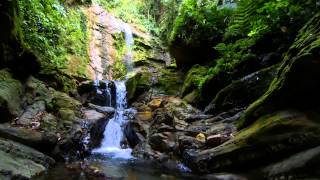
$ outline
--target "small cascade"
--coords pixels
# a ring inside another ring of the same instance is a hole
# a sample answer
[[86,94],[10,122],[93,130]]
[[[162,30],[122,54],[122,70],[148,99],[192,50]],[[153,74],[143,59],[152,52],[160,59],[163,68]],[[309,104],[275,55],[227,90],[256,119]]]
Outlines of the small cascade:
[[134,42],[132,30],[130,26],[126,22],[123,26],[123,31],[125,35],[125,39],[127,50],[126,56],[125,56],[124,60],[126,64],[127,70],[127,72],[132,72],[133,70],[133,61],[132,63],[133,55],[133,50]]
[[131,150],[130,148],[124,149],[122,149],[121,144],[121,142],[123,138],[123,131],[122,127],[127,120],[128,120],[127,111],[126,89],[125,82],[123,81],[115,81],[116,93],[116,111],[114,116],[108,123],[105,129],[104,133],[104,137],[100,148],[93,150],[94,153],[100,153],[109,155],[114,158],[130,159],[132,157],[131,154]]
[[112,105],[112,95],[111,90],[112,92],[109,81],[105,80],[106,87],[105,91],[106,101],[106,106],[111,107]]

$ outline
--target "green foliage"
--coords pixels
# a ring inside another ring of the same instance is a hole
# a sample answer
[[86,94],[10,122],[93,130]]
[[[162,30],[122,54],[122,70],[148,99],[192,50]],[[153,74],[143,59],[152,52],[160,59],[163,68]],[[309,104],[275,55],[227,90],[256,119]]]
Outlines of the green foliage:
[[[264,49],[257,49],[257,44],[262,39],[269,36],[272,36],[276,39],[281,40],[280,43],[287,43],[280,38],[284,37],[295,37],[299,29],[305,23],[316,10],[313,6],[315,2],[309,1],[304,2],[292,0],[271,0],[267,1],[263,0],[244,0],[238,2],[238,7],[231,16],[231,20],[226,29],[223,41],[214,47],[220,55],[215,61],[214,66],[211,67],[206,75],[199,84],[199,88],[201,88],[205,81],[210,77],[224,74],[225,77],[228,76],[230,80],[234,78],[240,78],[234,76],[242,64],[247,61],[254,59],[261,53],[269,53],[270,49],[268,46],[273,46],[274,51],[278,51],[278,47],[282,44],[262,44],[267,47]],[[305,17],[301,17],[301,14],[304,14],[304,9],[311,9],[310,14],[305,15]],[[243,76],[244,74],[239,73]]]
[[186,44],[191,44],[195,45],[199,44],[203,41],[210,42],[218,38],[222,35],[227,24],[227,20],[232,10],[227,8],[218,9],[217,4],[215,1],[202,0],[198,1],[194,0],[184,0],[181,5],[179,10],[179,14],[175,21],[173,29],[170,36],[170,42],[181,40]]
[[93,0],[93,3],[99,4],[103,6],[107,11],[111,13],[125,22],[129,23],[134,24],[140,29],[144,31],[149,32],[156,30],[156,27],[154,23],[152,18],[144,13],[148,10],[146,10],[145,1],[143,0],[108,0],[110,1],[102,0]]
[[[65,69],[66,73],[80,75],[84,75],[84,67],[88,61],[87,48],[87,44],[86,21],[85,16],[81,10],[75,7],[74,8],[66,7],[57,0],[18,0],[18,4],[19,12],[23,34],[22,40],[25,48],[30,49],[42,59],[42,63],[46,66],[53,66],[60,69]],[[77,59],[77,61],[70,61],[70,59]]]
[[126,45],[124,37],[122,33],[119,33],[115,35],[115,43],[114,45],[116,49],[116,58],[114,64],[110,67],[108,68],[112,68],[113,76],[113,78],[117,80],[124,80],[127,73],[126,63],[125,65],[124,60],[127,50]]

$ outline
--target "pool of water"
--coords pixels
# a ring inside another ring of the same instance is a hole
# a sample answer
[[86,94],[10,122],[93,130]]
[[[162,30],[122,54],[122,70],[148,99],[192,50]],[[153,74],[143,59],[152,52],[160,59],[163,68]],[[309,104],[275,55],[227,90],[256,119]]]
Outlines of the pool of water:
[[35,180],[89,180],[112,179],[144,180],[154,180],[173,179],[177,180],[182,179],[195,179],[198,177],[191,173],[186,167],[179,163],[173,162],[169,162],[161,163],[153,161],[149,161],[132,158],[129,159],[117,158],[111,154],[94,154],[83,161],[56,165],[55,167],[51,169],[46,173],[38,177],[32,178]]

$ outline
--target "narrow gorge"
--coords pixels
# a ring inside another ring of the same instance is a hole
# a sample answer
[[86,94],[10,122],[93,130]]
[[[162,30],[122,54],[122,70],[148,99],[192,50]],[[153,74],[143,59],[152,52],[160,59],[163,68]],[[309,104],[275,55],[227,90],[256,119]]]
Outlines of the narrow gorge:
[[0,7],[0,180],[78,180],[133,179],[146,180],[169,179],[211,179],[224,180],[269,179],[319,179],[320,145],[320,2],[316,0],[297,1],[291,0],[88,0],[2,0]]

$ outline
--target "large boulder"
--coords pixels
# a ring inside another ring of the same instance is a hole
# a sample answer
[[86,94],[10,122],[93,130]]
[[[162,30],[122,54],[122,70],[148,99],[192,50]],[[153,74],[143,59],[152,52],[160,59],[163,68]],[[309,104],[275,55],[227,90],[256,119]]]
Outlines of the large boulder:
[[22,113],[21,102],[21,98],[23,90],[22,91],[22,86],[20,82],[12,78],[11,74],[6,70],[0,70],[0,115],[1,113],[0,123],[9,121],[20,115]]
[[132,76],[126,81],[127,97],[128,102],[131,102],[139,96],[150,89],[153,83],[152,80],[152,73],[151,73],[147,71],[141,71],[136,73]]
[[56,162],[53,159],[31,148],[21,144],[9,140],[1,139],[0,137],[0,157],[1,161],[0,166],[0,179],[28,179],[39,174],[44,172],[51,166]]
[[261,96],[265,92],[276,75],[278,66],[276,65],[270,67],[251,74],[231,83],[231,84],[221,90],[216,96],[213,100],[205,109],[205,113],[217,113],[228,110],[234,108],[243,108],[247,106]]
[[275,111],[275,110],[287,108],[295,108],[304,110],[320,106],[319,105],[320,99],[320,70],[319,72],[320,64],[320,40],[319,42],[320,33],[319,26],[320,15],[318,12],[300,31],[296,40],[290,48],[285,57],[277,75],[266,92],[256,101],[248,107],[242,120],[239,124],[239,128],[247,127],[261,116]]
[[50,132],[44,133],[29,129],[24,128],[12,127],[8,125],[2,124],[0,124],[0,137],[10,139],[12,140],[23,144],[34,148],[42,152],[49,153],[53,150],[54,147],[58,140],[58,137],[52,132]]
[[279,111],[269,115],[263,116],[252,125],[236,134],[235,137],[219,146],[209,149],[197,152],[190,152],[186,151],[184,154],[184,160],[193,170],[200,172],[215,172],[228,169],[235,169],[240,167],[244,168],[253,167],[259,165],[265,165],[289,156],[300,151],[319,145],[320,141],[320,126],[319,117],[320,119],[319,109],[315,109],[307,112],[292,110]]

